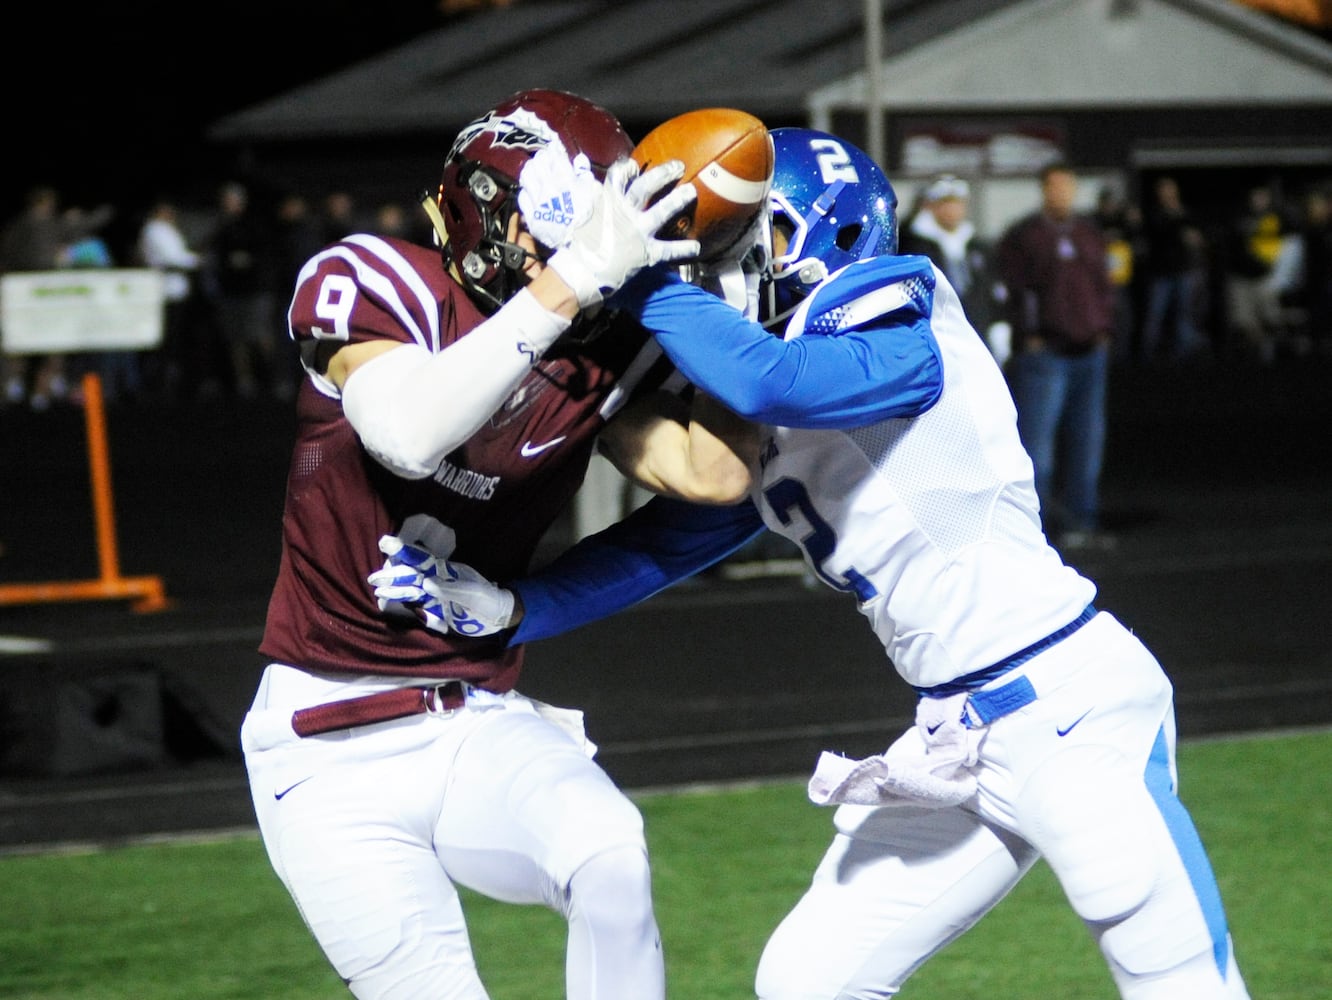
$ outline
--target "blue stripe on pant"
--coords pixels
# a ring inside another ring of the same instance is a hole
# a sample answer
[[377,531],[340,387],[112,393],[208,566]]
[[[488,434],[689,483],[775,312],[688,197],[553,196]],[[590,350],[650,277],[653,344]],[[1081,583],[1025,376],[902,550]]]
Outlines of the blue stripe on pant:
[[1189,814],[1178,798],[1171,775],[1169,755],[1164,728],[1158,732],[1144,775],[1146,784],[1163,817],[1193,886],[1212,939],[1214,956],[1218,968],[1224,980],[1229,962],[1229,941],[1227,924],[1219,890],[1204,847]]

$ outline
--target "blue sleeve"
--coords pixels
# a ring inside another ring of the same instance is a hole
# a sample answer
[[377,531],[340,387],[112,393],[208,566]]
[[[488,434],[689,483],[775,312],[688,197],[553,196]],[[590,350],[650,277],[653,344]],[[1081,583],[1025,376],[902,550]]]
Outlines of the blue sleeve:
[[759,423],[798,428],[823,429],[861,426],[892,417],[915,416],[932,406],[942,389],[942,365],[930,322],[934,278],[928,259],[921,257],[877,258],[852,265],[816,290],[804,319],[804,334],[787,340],[775,336],[715,296],[660,268],[643,271],[611,300],[648,328],[680,371],[693,383],[740,415]]
[[700,506],[658,495],[619,522],[578,542],[546,567],[526,578],[507,584],[523,599],[524,617],[511,638],[510,645],[554,636],[619,612],[723,559],[765,529],[753,503],[725,507]]

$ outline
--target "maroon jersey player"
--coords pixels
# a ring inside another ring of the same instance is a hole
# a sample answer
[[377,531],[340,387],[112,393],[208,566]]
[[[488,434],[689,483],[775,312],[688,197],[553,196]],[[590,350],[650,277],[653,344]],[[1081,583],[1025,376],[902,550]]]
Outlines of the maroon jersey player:
[[[299,438],[289,474],[282,559],[261,650],[271,660],[337,673],[438,677],[444,664],[449,675],[499,692],[514,687],[523,648],[505,649],[504,641],[468,640],[411,627],[380,614],[365,576],[382,561],[377,539],[396,530],[409,515],[426,512],[456,531],[458,559],[464,552],[496,573],[516,574],[526,567],[537,544],[579,486],[612,393],[630,398],[659,387],[672,370],[653,339],[628,319],[610,319],[590,343],[558,342],[550,348],[478,430],[442,459],[430,476],[411,480],[392,474],[360,453],[356,431],[344,416],[337,388],[316,371],[306,380],[297,399]],[[386,342],[448,347],[486,318],[458,284],[439,267],[439,251],[372,236],[354,236],[318,254],[301,273],[290,313],[293,333],[303,350],[317,351],[329,286],[345,288],[350,342]],[[419,301],[412,287],[424,284],[431,298]],[[333,537],[342,551],[330,552]]]
[[[524,572],[538,542],[578,488],[598,437],[651,463],[676,493],[691,499],[696,467],[732,458],[723,441],[731,416],[700,397],[682,415],[698,430],[693,451],[653,455],[660,394],[678,380],[647,333],[601,302],[639,268],[697,253],[697,243],[658,241],[654,231],[694,195],[686,184],[648,208],[649,199],[680,176],[679,163],[636,174],[629,139],[609,112],[567,93],[529,90],[510,97],[462,130],[448,156],[437,200],[442,250],[367,234],[351,235],[312,257],[299,274],[288,317],[307,376],[297,397],[298,424],[283,516],[281,561],[260,649],[269,660],[241,736],[259,825],[270,860],[328,959],[356,997],[484,999],[457,894],[458,883],[502,901],[549,905],[569,921],[568,997],[658,1000],[665,992],[641,815],[592,759],[578,714],[539,703],[516,691],[523,650],[431,631],[389,604],[382,608],[366,578],[383,564],[382,536],[413,536],[496,578]],[[743,496],[748,473],[739,462],[734,498]]]

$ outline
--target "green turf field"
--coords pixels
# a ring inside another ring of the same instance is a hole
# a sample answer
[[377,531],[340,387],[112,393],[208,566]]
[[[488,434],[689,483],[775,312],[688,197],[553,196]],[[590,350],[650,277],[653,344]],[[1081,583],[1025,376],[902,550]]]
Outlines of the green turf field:
[[[0,997],[22,1000],[307,1000],[348,996],[320,955],[270,870],[257,837],[247,836],[213,842],[147,844],[86,853],[17,854],[0,858]],[[1206,840],[1222,889],[1241,964],[1254,1000],[1318,1000],[1332,997],[1332,942],[1326,930],[1332,884],[1332,732],[1184,744],[1179,751],[1181,794]],[[800,781],[753,787],[640,795],[653,855],[658,914],[667,956],[670,996],[682,1000],[741,1000],[751,996],[752,974],[764,939],[802,890],[830,834],[830,813],[807,804]],[[1116,996],[1096,953],[1045,866],[1039,866],[990,916],[913,978],[904,996],[952,1000],[1101,1000]],[[559,1000],[562,990],[563,922],[544,910],[503,905],[466,897],[476,953],[494,1000]]]

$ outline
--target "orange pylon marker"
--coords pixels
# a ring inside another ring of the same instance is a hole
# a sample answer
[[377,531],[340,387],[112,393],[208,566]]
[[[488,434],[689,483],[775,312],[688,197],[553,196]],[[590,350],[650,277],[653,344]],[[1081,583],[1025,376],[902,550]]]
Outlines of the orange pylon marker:
[[142,613],[160,611],[169,607],[161,577],[123,577],[120,572],[116,538],[114,506],[104,404],[100,379],[96,373],[86,373],[82,380],[99,572],[99,578],[87,580],[0,584],[0,606],[46,602],[109,599],[132,599],[131,610]]

